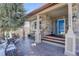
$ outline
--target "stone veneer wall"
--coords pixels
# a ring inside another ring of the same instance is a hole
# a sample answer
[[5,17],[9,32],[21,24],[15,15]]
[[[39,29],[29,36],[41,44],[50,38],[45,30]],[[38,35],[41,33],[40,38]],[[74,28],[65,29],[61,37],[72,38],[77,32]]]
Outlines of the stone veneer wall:
[[56,26],[55,23],[57,19],[59,19],[64,18],[65,22],[65,33],[67,33],[68,27],[68,17],[67,16],[63,16],[54,18],[53,17],[49,18],[49,16],[46,16],[46,19],[43,18],[42,23],[43,27],[42,25],[43,28],[46,27],[48,28],[44,31],[44,35],[47,35],[53,33],[55,34],[56,30]]
[[[55,23],[56,19],[57,19],[59,18],[54,18],[49,16],[48,14],[48,16],[46,15],[43,16],[42,15],[40,20],[42,23],[41,22],[42,29],[40,29],[41,35],[41,36],[45,37],[43,36],[53,33],[55,33],[56,29],[54,28],[56,27]],[[36,22],[36,20],[32,20],[30,23],[30,33],[34,33],[36,30],[34,28],[34,22]],[[66,15],[65,20],[66,24],[65,25],[66,29],[65,27],[67,33],[68,27],[68,22],[67,17]],[[44,16],[45,16],[45,17],[44,18]],[[61,18],[61,17],[60,16],[60,18]],[[63,17],[62,16],[62,18],[63,18]]]

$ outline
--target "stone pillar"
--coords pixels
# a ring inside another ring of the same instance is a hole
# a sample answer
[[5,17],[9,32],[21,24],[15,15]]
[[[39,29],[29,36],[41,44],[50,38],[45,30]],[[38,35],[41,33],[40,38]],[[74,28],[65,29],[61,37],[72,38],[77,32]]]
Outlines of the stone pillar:
[[37,43],[41,43],[41,37],[39,25],[40,17],[40,15],[37,15],[36,18],[37,18],[36,23],[37,23],[36,26],[35,38],[35,42]]
[[72,16],[72,3],[69,3],[68,6],[68,16],[69,28],[67,33],[65,37],[65,54],[68,55],[76,55],[76,37],[73,31]]
[[77,16],[75,20],[76,20],[75,23],[75,28],[74,26],[76,37],[76,52],[79,53],[79,3],[76,4],[77,8]]

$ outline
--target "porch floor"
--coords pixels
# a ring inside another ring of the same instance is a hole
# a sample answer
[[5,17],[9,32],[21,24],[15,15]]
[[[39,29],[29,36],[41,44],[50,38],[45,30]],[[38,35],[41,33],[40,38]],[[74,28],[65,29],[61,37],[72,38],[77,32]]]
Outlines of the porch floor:
[[32,46],[32,41],[30,39],[26,38],[26,40],[20,40],[19,43],[16,44],[17,49],[18,47],[17,55],[22,56],[64,56],[64,48],[62,47],[60,47],[46,43],[42,42],[42,43],[35,45],[37,46]]

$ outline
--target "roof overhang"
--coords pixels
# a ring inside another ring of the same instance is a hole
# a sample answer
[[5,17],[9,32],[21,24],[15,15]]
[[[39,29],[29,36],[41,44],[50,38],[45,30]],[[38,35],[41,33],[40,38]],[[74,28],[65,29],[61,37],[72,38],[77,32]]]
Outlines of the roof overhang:
[[26,17],[29,17],[34,15],[48,8],[57,4],[58,3],[47,3],[49,4],[45,4],[39,8],[34,10],[26,15]]
[[59,9],[58,10],[63,7],[67,5],[66,3],[50,3],[46,4],[39,8],[26,15],[28,21],[32,20],[36,18],[36,15],[39,15],[37,14],[41,15],[45,15],[45,14],[53,11],[54,13],[54,9],[55,10]]

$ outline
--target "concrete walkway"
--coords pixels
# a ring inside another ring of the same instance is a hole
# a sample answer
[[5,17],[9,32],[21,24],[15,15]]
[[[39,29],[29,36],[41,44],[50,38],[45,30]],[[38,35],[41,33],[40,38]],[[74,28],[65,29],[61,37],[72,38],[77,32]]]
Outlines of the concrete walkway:
[[16,44],[17,50],[17,56],[64,56],[64,48],[63,48],[53,45],[45,43],[41,43],[36,45],[37,46],[32,46],[32,41],[31,40],[27,38],[28,39],[22,40],[22,39]]

